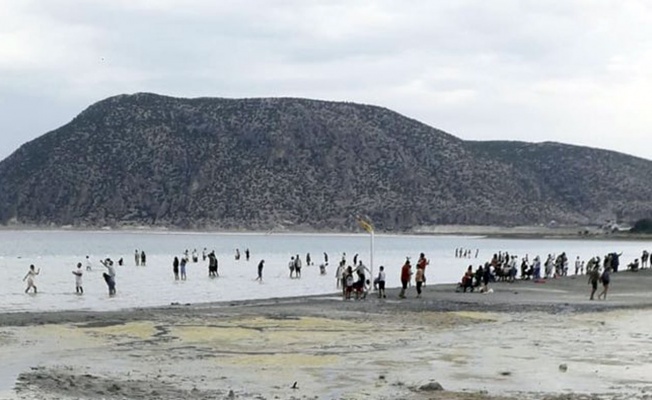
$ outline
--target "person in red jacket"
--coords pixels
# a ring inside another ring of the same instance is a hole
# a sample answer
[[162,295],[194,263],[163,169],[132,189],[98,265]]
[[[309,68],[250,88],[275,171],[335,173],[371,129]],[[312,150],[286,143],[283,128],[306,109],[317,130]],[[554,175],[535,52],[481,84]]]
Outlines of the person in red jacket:
[[400,298],[405,298],[405,293],[410,282],[412,273],[411,268],[410,262],[409,258],[407,258],[401,270],[401,279],[402,287],[401,291],[399,295]]

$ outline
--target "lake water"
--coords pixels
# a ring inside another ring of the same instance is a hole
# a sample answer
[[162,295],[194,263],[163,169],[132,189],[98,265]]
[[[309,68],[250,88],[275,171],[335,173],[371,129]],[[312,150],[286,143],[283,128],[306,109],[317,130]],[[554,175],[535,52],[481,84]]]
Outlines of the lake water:
[[[356,252],[365,265],[370,266],[370,235],[296,234],[249,234],[95,231],[5,231],[0,231],[0,272],[5,282],[0,287],[0,312],[73,310],[112,310],[163,305],[267,298],[333,293],[336,289],[334,274],[337,263],[345,252],[349,264]],[[643,249],[652,250],[651,242],[630,241],[493,239],[481,237],[375,235],[374,275],[380,265],[385,265],[388,287],[399,286],[400,269],[407,255],[415,263],[421,251],[431,260],[426,272],[428,283],[453,283],[458,281],[468,265],[477,265],[491,258],[492,253],[503,251],[531,258],[566,251],[572,273],[574,260],[578,256],[584,259],[613,252],[622,252],[621,266],[639,257]],[[175,281],[172,272],[172,259],[187,250],[197,249],[200,255],[199,263],[188,263],[188,281]],[[104,269],[97,261],[108,257],[116,261],[117,296],[109,298],[102,274]],[[92,259],[93,271],[84,272],[83,282],[85,293],[82,297],[75,295],[75,280],[72,272],[79,261],[85,265],[86,254]],[[219,261],[219,279],[209,279],[206,263],[200,259],[203,248],[216,251]],[[24,295],[25,284],[22,280],[31,263],[42,270],[36,280],[38,295]],[[304,265],[301,279],[290,279],[287,265],[290,257],[300,253]],[[479,257],[471,259],[455,258],[455,250],[458,246],[479,251]],[[134,250],[146,250],[147,267],[135,267]],[[317,265],[324,260],[323,252],[328,253],[330,264],[325,275],[320,275]],[[265,259],[263,283],[255,281],[258,262]],[[305,254],[310,253],[315,266],[305,266]],[[244,251],[248,247],[251,252],[250,262],[244,260]],[[236,248],[243,256],[237,262],[234,256]],[[122,257],[126,263],[117,267],[117,260]]]

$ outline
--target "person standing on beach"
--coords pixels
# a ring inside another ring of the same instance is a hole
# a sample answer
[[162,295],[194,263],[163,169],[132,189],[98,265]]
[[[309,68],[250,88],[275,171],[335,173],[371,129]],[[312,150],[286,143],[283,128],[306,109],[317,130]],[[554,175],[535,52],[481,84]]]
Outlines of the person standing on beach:
[[602,292],[598,295],[598,299],[599,301],[602,297],[605,301],[606,300],[607,294],[609,288],[610,280],[610,272],[609,268],[605,268],[602,273],[602,274],[600,278],[601,282],[602,282],[603,288]]
[[297,278],[301,278],[301,276],[302,262],[300,257],[299,254],[297,254],[295,260],[295,275]]
[[425,270],[427,265],[429,265],[429,260],[427,260],[424,253],[420,253],[420,256],[417,262],[416,266],[417,270],[422,269],[422,283],[425,288],[426,283],[426,279]]
[[77,266],[77,270],[72,271],[72,274],[75,275],[76,294],[81,295],[83,294],[82,277],[83,274],[82,269],[82,264],[78,262]]
[[196,249],[193,249],[192,256],[192,261],[193,263],[197,263],[198,261],[198,254]]
[[112,260],[108,258],[105,260],[100,262],[106,269],[107,267],[107,272],[103,273],[103,276],[108,287],[109,295],[112,296],[116,294],[116,290],[115,288],[116,284],[115,277],[116,275]]
[[482,292],[484,293],[488,293],[489,289],[489,283],[491,280],[491,275],[492,277],[491,270],[491,265],[487,264],[485,264],[483,271],[483,285]]
[[381,298],[386,298],[385,291],[386,274],[384,270],[384,266],[380,266],[379,271],[378,277],[376,278],[375,283],[377,283],[378,291],[378,297]]
[[256,280],[262,282],[263,278],[263,271],[264,263],[264,259],[260,261],[257,268],[257,276]]
[[591,270],[589,274],[589,278],[588,283],[592,285],[592,288],[590,296],[590,300],[594,300],[594,296],[597,290],[598,286],[598,282],[600,278],[599,268],[599,264],[596,264]]
[[250,252],[248,248],[246,248],[245,253],[245,257],[246,261],[249,261],[250,257]]
[[89,256],[87,254],[86,259],[86,271],[91,271],[92,269],[92,263]]
[[206,261],[207,257],[207,252],[206,254],[207,250],[205,246],[202,252],[202,261]]
[[306,256],[306,265],[309,266],[311,265],[311,258],[310,253],[307,253]]
[[343,262],[340,262],[340,263],[337,269],[336,270],[335,276],[336,280],[336,287],[339,288],[343,285],[342,277],[343,275],[344,269],[345,267]]
[[144,250],[142,251],[141,252],[141,266],[146,266],[146,255]]
[[325,251],[323,254],[324,254],[324,262],[327,266],[328,264],[328,255]]
[[407,258],[401,270],[401,278],[402,288],[399,294],[400,299],[401,298],[403,299],[407,296],[405,296],[408,285],[410,282],[412,273],[409,258]]
[[578,275],[580,270],[581,264],[582,264],[579,256],[577,256],[575,263],[575,275]]
[[643,269],[647,268],[648,264],[648,260],[650,255],[648,251],[646,250],[645,249],[642,253],[641,260],[641,268]]
[[173,272],[175,280],[179,281],[179,261],[178,257],[175,256],[173,262]]
[[36,276],[40,274],[40,269],[36,270],[34,265],[30,265],[30,268],[27,273],[23,279],[23,283],[26,279],[27,281],[27,287],[25,291],[27,294],[29,291],[32,287],[35,295],[37,292],[37,288],[34,281]]
[[417,267],[415,277],[416,286],[417,294],[416,298],[420,298],[421,296],[422,290],[422,286],[424,282],[424,269],[422,268]]
[[138,266],[140,265],[140,254],[138,250],[136,248],[134,256],[135,261],[135,265]]

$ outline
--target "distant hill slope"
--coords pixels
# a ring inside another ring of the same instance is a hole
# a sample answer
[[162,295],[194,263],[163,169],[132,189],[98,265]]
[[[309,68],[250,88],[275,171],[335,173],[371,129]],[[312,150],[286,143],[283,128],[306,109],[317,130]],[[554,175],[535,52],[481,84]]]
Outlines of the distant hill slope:
[[189,228],[254,229],[264,230],[278,228],[351,229],[354,214],[367,213],[381,230],[404,230],[420,225],[447,224],[513,224],[601,222],[605,219],[633,219],[649,215],[652,209],[652,162],[612,152],[552,143],[536,144],[509,142],[468,142],[383,108],[357,104],[286,98],[262,99],[174,98],[150,94],[114,96],[90,106],[68,124],[24,145],[0,164],[0,223],[12,223],[93,226],[116,225],[156,225]]

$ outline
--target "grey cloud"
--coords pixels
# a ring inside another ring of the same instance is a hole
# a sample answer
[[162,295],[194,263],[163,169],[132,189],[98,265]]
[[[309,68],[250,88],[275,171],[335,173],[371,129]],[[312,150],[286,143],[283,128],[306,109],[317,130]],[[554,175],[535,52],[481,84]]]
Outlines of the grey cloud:
[[[46,2],[33,2],[9,9],[17,23],[23,21],[44,59],[22,60],[19,69],[0,64],[0,100],[11,103],[11,118],[0,118],[0,159],[10,153],[17,145],[52,129],[91,103],[116,93],[146,91],[182,96],[250,97],[255,96],[294,96],[369,103],[384,106],[466,138],[481,139],[555,140],[588,145],[597,145],[644,156],[639,135],[652,120],[636,106],[650,99],[652,80],[647,73],[652,65],[652,57],[647,37],[652,37],[651,8],[645,1],[497,1],[466,0],[451,2],[415,1],[352,1],[309,2],[297,0],[259,1],[179,1],[167,0],[107,1],[55,0]],[[43,117],[38,124],[26,117],[40,107]],[[56,41],[34,25],[34,20],[48,27]],[[606,116],[599,123],[589,120],[596,115]]]

